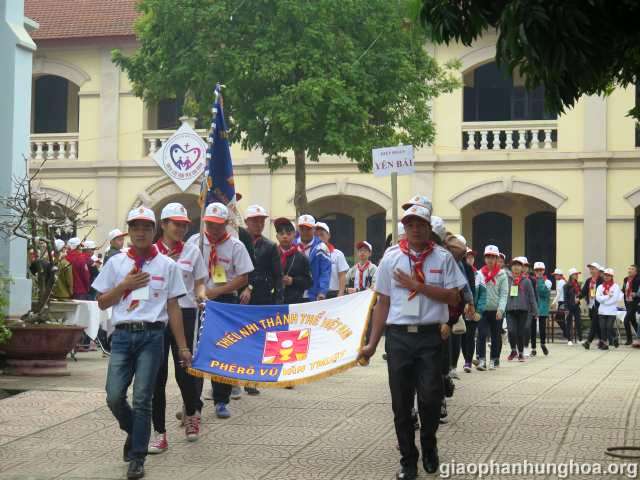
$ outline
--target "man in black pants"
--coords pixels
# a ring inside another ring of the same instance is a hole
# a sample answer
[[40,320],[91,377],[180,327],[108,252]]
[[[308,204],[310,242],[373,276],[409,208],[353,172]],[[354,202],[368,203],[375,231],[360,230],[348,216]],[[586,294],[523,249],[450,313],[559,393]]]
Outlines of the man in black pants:
[[[587,266],[590,272],[590,277],[584,282],[581,293],[580,299],[584,299],[588,306],[591,323],[589,334],[587,340],[582,343],[583,347],[588,350],[592,341],[597,336],[602,342],[602,338],[599,326],[599,319],[598,312],[599,304],[596,300],[596,292],[597,288],[603,281],[601,273],[603,269],[597,262],[593,262]],[[576,333],[578,341],[582,341],[582,331],[577,329]]]
[[[250,234],[254,250],[254,270],[249,276],[249,282],[240,295],[239,299],[241,304],[262,305],[274,305],[283,303],[282,270],[276,244],[262,236],[265,225],[265,221],[268,216],[266,209],[259,205],[250,205],[247,210],[245,217],[245,221],[248,233]],[[245,391],[250,395],[257,395],[261,392],[255,387],[245,387]]]
[[[240,240],[230,235],[226,230],[229,217],[229,212],[226,206],[220,203],[211,203],[206,209],[202,220],[205,224],[205,236],[203,240],[203,255],[208,267],[209,277],[206,284],[206,295],[209,300],[225,303],[239,303],[237,292],[248,284],[248,278],[254,267],[247,249]],[[212,381],[213,397],[217,418],[229,418],[231,414],[227,407],[230,398],[232,385]],[[201,234],[196,234],[189,239],[188,243],[199,244]]]
[[422,462],[427,473],[437,473],[439,462],[436,434],[439,424],[439,411],[443,396],[442,367],[443,359],[443,340],[447,340],[450,330],[447,323],[449,305],[457,305],[466,281],[449,252],[431,242],[430,209],[415,204],[404,212],[403,218],[407,239],[388,249],[379,267],[375,289],[378,294],[378,301],[374,310],[371,337],[368,343],[361,351],[359,360],[366,363],[374,353],[384,330],[389,380],[395,428],[401,455],[401,468],[396,477],[401,480],[416,479],[419,453],[415,445],[415,434],[412,413],[415,392],[417,392],[421,427],[420,436],[423,457]]
[[628,267],[628,276],[624,279],[622,288],[626,310],[624,322],[626,337],[626,341],[625,345],[631,345],[633,342],[631,327],[637,332],[637,327],[636,314],[638,307],[639,300],[637,293],[640,288],[640,276],[638,276],[638,266],[634,264]]
[[283,299],[283,304],[305,303],[304,292],[312,286],[312,280],[309,262],[308,258],[302,253],[294,242],[295,236],[295,227],[291,221],[286,218],[282,217],[273,221],[277,233],[279,261],[282,269]]

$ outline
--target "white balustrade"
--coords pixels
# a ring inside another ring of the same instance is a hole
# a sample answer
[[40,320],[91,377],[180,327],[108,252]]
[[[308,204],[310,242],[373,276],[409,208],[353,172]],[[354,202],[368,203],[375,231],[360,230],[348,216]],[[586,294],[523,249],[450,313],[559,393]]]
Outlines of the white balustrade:
[[55,133],[53,134],[32,134],[30,140],[30,158],[37,161],[48,160],[52,161],[65,160],[76,160],[78,157],[78,133]]
[[[466,122],[462,124],[462,133],[463,149],[467,151],[526,150],[553,149],[557,148],[557,138],[558,132],[556,120],[550,121],[517,121],[495,122]],[[476,146],[476,135],[479,131],[480,138],[479,150]]]
[[[153,156],[158,150],[162,148],[168,139],[175,131],[170,130],[149,130],[143,132],[144,146],[144,152],[146,156]],[[204,129],[195,130],[206,143],[208,140],[208,135],[209,131]]]

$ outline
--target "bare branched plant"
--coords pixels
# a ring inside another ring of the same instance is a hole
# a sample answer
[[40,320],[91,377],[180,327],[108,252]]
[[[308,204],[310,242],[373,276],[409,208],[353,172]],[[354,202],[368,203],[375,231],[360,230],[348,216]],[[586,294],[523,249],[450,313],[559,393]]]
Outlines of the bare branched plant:
[[32,309],[21,318],[26,323],[46,323],[52,320],[49,313],[51,294],[59,274],[59,258],[55,249],[55,238],[72,236],[74,230],[88,230],[83,240],[94,230],[87,220],[92,209],[85,204],[90,194],[82,192],[77,198],[67,195],[58,195],[54,198],[45,190],[39,177],[47,160],[43,160],[33,173],[29,173],[29,160],[24,157],[27,167],[25,176],[13,178],[13,194],[6,196],[0,196],[0,237],[7,241],[17,238],[26,239],[28,247],[28,274],[33,282]]

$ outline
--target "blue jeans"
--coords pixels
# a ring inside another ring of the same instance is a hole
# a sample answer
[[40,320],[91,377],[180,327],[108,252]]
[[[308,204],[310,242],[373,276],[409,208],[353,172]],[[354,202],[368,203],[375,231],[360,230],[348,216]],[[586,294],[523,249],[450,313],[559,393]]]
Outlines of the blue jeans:
[[[106,382],[107,404],[118,422],[121,429],[131,436],[130,459],[144,459],[147,453],[151,430],[152,398],[159,367],[162,362],[164,346],[164,330],[160,329],[131,332],[117,329],[112,336],[111,354]],[[127,391],[133,380],[133,398],[131,407],[127,400]]]

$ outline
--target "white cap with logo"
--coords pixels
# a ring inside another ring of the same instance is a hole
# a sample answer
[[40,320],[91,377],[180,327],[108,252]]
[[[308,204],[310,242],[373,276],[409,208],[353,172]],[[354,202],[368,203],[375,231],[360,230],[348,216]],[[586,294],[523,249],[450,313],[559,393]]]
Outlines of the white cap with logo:
[[568,276],[570,277],[575,274],[579,274],[582,272],[580,272],[575,268],[570,268],[568,271]]
[[123,232],[119,229],[115,229],[111,230],[108,235],[109,240],[110,242],[117,238],[122,237],[128,235],[128,233],[124,232]]
[[433,209],[431,201],[425,196],[421,195],[417,195],[413,197],[408,201],[401,206],[405,211],[409,208],[414,205],[418,205],[428,209],[431,212]]
[[227,207],[223,203],[215,202],[208,205],[205,210],[205,214],[202,221],[213,223],[220,224],[226,223],[229,217],[229,212]]
[[331,233],[330,230],[329,226],[325,223],[323,222],[316,222],[315,227],[317,229],[319,228],[324,230],[325,231],[330,234]]
[[304,226],[312,228],[316,226],[316,221],[314,217],[305,213],[298,218],[298,226]]
[[68,247],[73,250],[77,249],[81,244],[82,243],[80,239],[76,237],[70,238],[67,242]]
[[553,275],[563,275],[563,271],[561,269],[557,268],[556,268],[553,273]]
[[542,262],[535,262],[534,265],[534,270],[545,270],[546,268],[545,264]]
[[494,245],[487,245],[485,248],[484,252],[484,256],[499,256],[500,254],[498,247]]
[[56,251],[61,251],[62,249],[65,245],[65,241],[61,239],[55,239],[54,244],[54,246]]
[[614,276],[615,274],[615,272],[613,268],[605,268],[603,272],[605,275]]
[[190,223],[190,219],[188,217],[188,213],[185,207],[179,203],[176,202],[172,203],[168,203],[163,209],[161,213],[161,220],[171,220],[177,222],[183,222]]
[[247,209],[245,217],[245,219],[250,218],[256,218],[261,217],[265,218],[269,217],[267,210],[263,207],[259,205],[250,205]]
[[156,220],[154,212],[150,209],[144,206],[140,206],[133,209],[129,212],[127,219],[127,224],[128,224],[134,221],[139,220],[151,222],[155,224]]
[[95,250],[96,248],[96,244],[94,241],[90,240],[86,240],[83,244],[82,247],[85,249],[91,250]]
[[403,224],[407,223],[411,218],[419,218],[429,223],[431,222],[431,213],[430,209],[420,205],[412,205],[405,211],[403,215],[401,220]]

